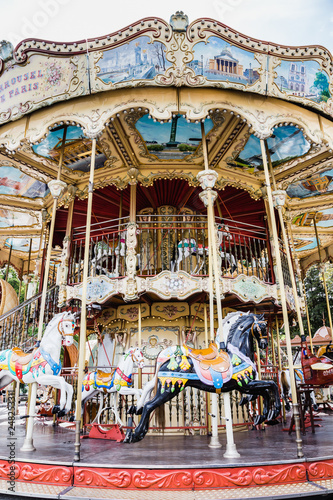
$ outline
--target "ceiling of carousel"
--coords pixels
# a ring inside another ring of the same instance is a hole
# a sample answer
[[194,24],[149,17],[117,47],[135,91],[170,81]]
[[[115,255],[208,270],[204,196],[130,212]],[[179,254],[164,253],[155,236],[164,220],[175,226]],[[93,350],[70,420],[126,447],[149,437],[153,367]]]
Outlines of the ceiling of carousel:
[[[93,224],[119,218],[119,205],[122,197],[122,216],[129,215],[129,198],[128,173],[132,167],[138,170],[137,212],[149,206],[155,208],[164,205],[171,205],[179,209],[187,205],[198,214],[205,213],[205,208],[198,196],[201,190],[194,176],[202,169],[203,160],[201,136],[203,123],[186,120],[183,115],[174,114],[171,119],[163,122],[158,121],[143,109],[131,109],[111,119],[97,143],[96,160],[96,177],[93,206]],[[73,220],[74,227],[85,226],[86,203],[84,190],[88,180],[92,140],[83,135],[82,128],[74,124],[61,125],[53,128],[38,144],[25,145],[14,154],[1,149],[0,178],[0,193],[7,202],[0,211],[0,232],[4,235],[11,229],[11,237],[5,239],[5,246],[28,252],[29,242],[20,237],[35,231],[37,237],[33,240],[32,251],[38,250],[38,231],[41,227],[40,209],[51,205],[51,198],[46,182],[56,176],[62,144],[65,139],[62,179],[69,184],[76,184],[78,188]],[[301,258],[317,252],[312,221],[315,216],[323,247],[330,245],[333,234],[333,193],[333,175],[332,152],[324,145],[317,145],[310,141],[299,127],[289,123],[275,128],[273,134],[267,141],[278,188],[286,189],[290,208],[293,212],[293,227],[296,249]],[[249,132],[249,127],[245,120],[233,113],[213,109],[204,124],[208,150],[209,165],[221,174],[216,215],[229,220],[245,222],[263,227],[265,210],[260,188],[263,182],[263,168],[259,138]],[[61,246],[66,227],[67,209],[59,203],[54,244]],[[113,179],[107,180],[111,172]]]

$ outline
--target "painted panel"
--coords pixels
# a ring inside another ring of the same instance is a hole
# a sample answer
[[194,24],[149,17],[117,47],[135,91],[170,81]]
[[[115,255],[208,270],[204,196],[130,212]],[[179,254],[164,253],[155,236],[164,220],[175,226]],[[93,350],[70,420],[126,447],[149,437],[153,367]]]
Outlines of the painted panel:
[[0,194],[13,195],[31,198],[44,197],[48,194],[49,191],[47,185],[23,173],[17,168],[9,166],[0,166]]
[[10,210],[0,209],[0,228],[15,227],[25,227],[34,225],[38,224],[38,218],[32,215],[27,212],[15,211]]
[[194,58],[187,66],[191,67],[197,75],[203,75],[209,80],[215,80],[239,83],[246,85],[251,85],[258,81],[260,77],[258,70],[261,65],[255,60],[254,53],[242,49],[232,45],[220,38],[213,36],[208,38],[208,42],[200,42],[195,45],[193,50]]
[[333,227],[333,208],[332,208],[321,211],[316,211],[308,212],[301,214],[297,215],[293,220],[293,224],[300,226],[309,226],[313,225],[313,219],[315,218],[317,226],[322,227]]
[[[12,249],[18,251],[25,252],[29,252],[30,242],[30,238],[8,238],[5,243],[5,246],[8,247],[12,246]],[[32,252],[37,252],[39,249],[40,238],[32,238],[32,244],[31,248]]]
[[298,251],[302,252],[316,249],[317,247],[317,242],[315,237],[303,237],[301,238],[295,238],[294,240],[295,246],[295,250]]
[[[146,114],[136,122],[136,128],[145,142],[148,152],[160,159],[165,160],[178,160],[193,154],[197,150],[198,146],[201,142],[201,127],[200,123],[188,123],[183,115],[177,115],[173,116],[172,120],[166,123],[157,122],[150,118],[149,115]],[[205,120],[205,129],[206,135],[213,127],[213,123],[211,119]]]
[[333,191],[333,169],[330,169],[318,174],[316,174],[304,180],[293,183],[286,189],[287,193],[290,198],[304,198],[321,195],[325,193],[329,193]]
[[27,62],[24,66],[18,65],[8,65],[1,76],[0,81],[0,123],[11,119],[15,119],[30,111],[59,100],[65,100],[69,96],[74,97],[86,93],[86,63],[84,55],[73,57],[61,58],[36,55],[31,55]]
[[[272,136],[267,139],[267,142],[271,158],[273,167],[275,167],[294,158],[304,155],[309,151],[310,145],[304,136],[301,130],[293,126],[276,127]],[[251,134],[243,150],[234,161],[228,161],[229,165],[245,169],[250,172],[254,172],[263,170],[263,166],[261,153],[260,140],[255,136]]]
[[329,78],[326,72],[322,71],[319,63],[315,61],[287,60],[281,60],[281,64],[275,68],[276,74],[275,82],[281,91],[289,95],[300,97],[304,97],[318,103],[324,101],[326,102],[331,96],[329,89]]
[[164,73],[167,68],[171,66],[165,57],[165,47],[161,42],[157,41],[152,42],[150,38],[146,36],[141,36],[119,47],[113,49],[107,50],[102,53],[102,58],[98,60],[98,70],[97,77],[107,84],[123,82],[134,80],[152,80],[157,74]]

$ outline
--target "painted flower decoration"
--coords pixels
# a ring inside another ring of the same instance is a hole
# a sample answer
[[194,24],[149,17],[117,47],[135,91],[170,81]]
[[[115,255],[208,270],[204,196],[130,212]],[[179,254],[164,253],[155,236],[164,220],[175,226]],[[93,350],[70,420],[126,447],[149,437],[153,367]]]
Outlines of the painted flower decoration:
[[46,77],[47,75],[46,81],[47,81],[49,85],[48,89],[49,88],[53,86],[59,86],[60,84],[61,76],[62,78],[61,66],[56,64],[57,63],[53,62],[49,66],[46,71]]

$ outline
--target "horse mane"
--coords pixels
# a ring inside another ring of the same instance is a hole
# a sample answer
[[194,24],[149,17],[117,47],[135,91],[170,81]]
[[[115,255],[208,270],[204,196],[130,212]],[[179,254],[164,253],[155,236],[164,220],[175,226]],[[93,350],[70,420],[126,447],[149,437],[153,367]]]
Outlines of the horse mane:
[[[233,336],[237,327],[238,327],[239,321],[237,321],[233,324],[232,324],[228,333],[227,342],[228,343]],[[249,312],[245,313],[239,312],[236,313],[234,312],[228,314],[225,319],[227,319],[228,317],[235,317],[236,314],[240,315],[240,316],[239,320],[242,317],[247,317],[252,314]],[[232,315],[232,316],[228,316],[230,315]]]
[[49,323],[47,325],[44,332],[43,336],[46,336],[44,335],[50,331],[48,330],[52,330],[55,325],[58,321],[61,316],[64,316],[65,319],[65,315],[72,316],[73,316],[73,314],[67,311],[65,311],[55,314]]

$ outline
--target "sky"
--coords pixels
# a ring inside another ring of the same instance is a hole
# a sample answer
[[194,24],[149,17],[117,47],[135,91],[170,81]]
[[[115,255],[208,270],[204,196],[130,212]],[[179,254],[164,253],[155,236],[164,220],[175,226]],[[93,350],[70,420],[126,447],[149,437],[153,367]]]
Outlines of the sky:
[[112,0],[99,0],[95,2],[83,0],[0,0],[1,21],[1,31],[0,40],[10,40],[14,46],[21,40],[29,37],[68,42],[106,35],[129,25],[134,21],[147,17],[158,17],[168,21],[175,11],[182,10],[188,15],[191,22],[200,17],[214,18],[246,35],[280,44],[293,45],[323,45],[333,53],[333,0],[207,0],[203,2],[198,0],[171,0],[167,2],[127,0],[118,1]]

